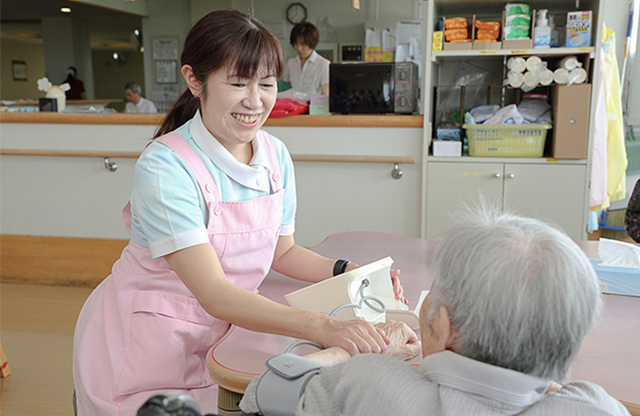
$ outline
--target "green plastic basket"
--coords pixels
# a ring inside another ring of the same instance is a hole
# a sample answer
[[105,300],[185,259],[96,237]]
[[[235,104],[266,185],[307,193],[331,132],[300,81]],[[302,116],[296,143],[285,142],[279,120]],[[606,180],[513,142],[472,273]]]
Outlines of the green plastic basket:
[[541,157],[543,154],[548,130],[552,128],[552,125],[546,124],[502,125],[464,124],[463,127],[466,131],[469,147],[469,155],[481,157]]

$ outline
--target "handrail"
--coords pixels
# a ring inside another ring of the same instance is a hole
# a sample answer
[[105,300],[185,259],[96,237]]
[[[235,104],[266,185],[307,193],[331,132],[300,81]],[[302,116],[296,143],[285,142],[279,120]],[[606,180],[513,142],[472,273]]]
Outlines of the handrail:
[[[35,156],[93,158],[91,157],[104,158],[130,158],[135,159],[140,156],[140,152],[116,151],[87,151],[65,150],[29,149],[0,149],[0,155],[11,156]],[[296,154],[291,155],[293,162],[358,163],[383,163],[406,164],[416,164],[416,158],[409,156],[385,156],[339,155]]]

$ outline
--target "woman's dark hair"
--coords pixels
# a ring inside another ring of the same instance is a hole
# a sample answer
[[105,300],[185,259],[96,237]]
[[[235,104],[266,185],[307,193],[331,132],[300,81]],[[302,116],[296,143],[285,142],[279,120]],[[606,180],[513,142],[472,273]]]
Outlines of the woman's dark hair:
[[290,34],[290,43],[293,47],[297,43],[301,43],[308,46],[312,49],[315,49],[319,42],[319,32],[316,26],[311,23],[307,22],[303,22],[295,25]]
[[[231,73],[241,78],[250,79],[254,77],[262,66],[266,66],[270,74],[280,78],[284,68],[284,56],[279,41],[266,26],[255,18],[234,10],[220,10],[209,13],[199,20],[191,29],[186,39],[181,57],[181,66],[190,65],[196,78],[202,85],[204,95],[206,91],[206,80],[210,74],[229,65]],[[200,107],[200,99],[192,95],[188,88],[174,104],[163,120],[161,125],[156,132],[154,138],[171,132],[192,118]]]
[[77,75],[77,69],[73,66],[69,66],[67,69],[67,77],[63,83],[67,83],[71,84],[76,77]]

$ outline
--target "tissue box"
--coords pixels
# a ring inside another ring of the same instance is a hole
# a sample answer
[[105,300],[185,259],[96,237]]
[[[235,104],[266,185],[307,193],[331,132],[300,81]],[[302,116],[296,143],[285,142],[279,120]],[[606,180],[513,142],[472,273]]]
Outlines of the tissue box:
[[329,108],[329,95],[310,95],[309,115],[330,115]]
[[600,260],[596,259],[590,259],[593,267],[597,275],[601,293],[611,294],[633,296],[640,297],[640,268],[599,265]]
[[458,140],[438,140],[436,139],[432,141],[433,149],[433,157],[460,157],[462,154],[462,142]]

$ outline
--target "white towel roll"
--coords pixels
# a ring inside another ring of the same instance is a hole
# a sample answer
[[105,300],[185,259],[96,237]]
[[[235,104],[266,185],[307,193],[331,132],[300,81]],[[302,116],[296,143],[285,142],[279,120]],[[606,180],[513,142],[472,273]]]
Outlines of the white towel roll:
[[559,68],[554,71],[554,81],[558,84],[559,84],[563,85],[568,83],[569,77],[569,71],[563,68]]
[[537,56],[532,56],[526,59],[526,66],[527,70],[533,72],[537,72],[541,69],[543,64],[541,59]]
[[546,86],[550,85],[554,80],[554,73],[550,69],[546,69],[542,71],[541,72],[539,81],[541,85]]
[[526,70],[526,62],[524,58],[520,57],[511,57],[507,62],[507,68],[512,71],[522,73]]
[[541,72],[539,72],[527,71],[524,75],[524,83],[526,86],[535,88],[539,83],[540,79],[540,76]]
[[575,68],[575,69],[569,72],[569,78],[572,82],[574,84],[581,84],[585,82],[587,77],[587,73],[585,69],[581,68]]
[[577,57],[575,56],[567,56],[560,61],[559,66],[561,68],[563,68],[569,71],[582,67],[582,63],[579,62]]
[[512,70],[508,73],[507,77],[507,81],[508,85],[514,88],[520,88],[524,82],[524,77],[522,73],[517,71]]

